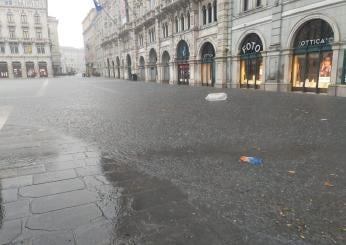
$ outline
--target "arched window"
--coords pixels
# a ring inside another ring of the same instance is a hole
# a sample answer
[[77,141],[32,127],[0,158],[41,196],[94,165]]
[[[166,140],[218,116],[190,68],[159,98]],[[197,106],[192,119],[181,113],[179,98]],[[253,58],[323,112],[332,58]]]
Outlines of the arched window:
[[184,21],[184,17],[182,13],[181,18],[181,31],[184,31],[185,27],[184,29],[185,24]]
[[212,8],[210,2],[208,5],[208,23],[211,23],[212,21]]
[[214,0],[213,5],[214,19],[214,21],[217,21],[217,0]]
[[321,19],[314,19],[305,23],[297,32],[293,45],[294,51],[292,75],[292,90],[308,92],[315,92],[319,93],[322,92],[327,93],[331,81],[333,62],[333,50],[332,46],[334,39],[334,32],[331,26],[325,21]]
[[179,29],[178,17],[176,15],[175,20],[176,33],[178,33]]
[[204,5],[202,8],[203,21],[203,25],[207,24],[206,23],[206,8]]
[[190,14],[188,11],[187,16],[187,29],[190,29],[190,24],[191,26],[190,19]]

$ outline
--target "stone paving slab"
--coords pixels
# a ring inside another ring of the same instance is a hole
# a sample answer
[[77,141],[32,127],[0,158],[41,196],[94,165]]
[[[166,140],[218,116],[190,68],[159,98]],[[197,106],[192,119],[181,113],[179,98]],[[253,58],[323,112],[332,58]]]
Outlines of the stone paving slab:
[[30,174],[29,176],[13,177],[15,178],[2,179],[0,180],[2,189],[6,189],[15,188],[32,185],[33,183],[33,178]]
[[39,184],[53,182],[59,181],[61,180],[72,179],[77,177],[75,170],[71,169],[67,169],[67,170],[58,171],[48,172],[42,174],[34,175],[33,178],[33,183],[35,184]]
[[79,176],[87,176],[98,175],[102,173],[102,172],[99,166],[85,166],[87,167],[77,168],[76,167],[76,171],[78,175]]
[[11,220],[13,221],[4,222],[1,227],[0,232],[0,244],[5,244],[9,243],[19,235],[22,231],[22,224],[21,220]]
[[22,200],[18,201],[9,203],[3,205],[3,210],[4,220],[12,220],[21,218],[26,217],[30,215],[29,206],[30,203],[29,200]]
[[94,204],[90,204],[88,205],[82,206],[64,209],[63,210],[55,211],[44,214],[38,215],[34,215],[28,218],[27,222],[25,226],[30,229],[42,230],[51,231],[59,231],[70,230],[89,223],[93,220],[97,218],[102,216],[100,209]]
[[56,162],[46,163],[45,166],[48,171],[56,171],[61,170],[72,169],[76,168],[83,167],[85,166],[85,162],[82,160],[70,160],[66,161],[62,161],[60,162],[58,161]]
[[32,245],[75,245],[75,242],[74,237],[72,232],[55,232],[53,233],[41,236],[32,240]]
[[59,181],[55,182],[41,184],[28,186],[20,188],[19,189],[19,194],[24,197],[39,197],[57,194],[76,190],[82,189],[85,187],[83,182],[79,179],[75,178],[77,179],[72,179]]
[[3,178],[8,178],[21,176],[30,175],[41,173],[45,172],[45,168],[44,165],[40,164],[38,165],[30,166],[26,167],[11,169],[13,168],[7,169],[2,169],[0,172],[0,179]]
[[18,190],[17,188],[15,189],[10,189],[4,190],[0,190],[0,193],[2,201],[4,204],[9,202],[13,202],[18,200]]
[[76,244],[79,245],[96,245],[94,244],[103,245],[108,245],[112,244],[113,234],[113,228],[112,223],[106,220],[100,220],[102,221],[93,222],[84,226],[82,226],[78,228],[74,231],[76,239]]
[[96,203],[98,199],[97,193],[87,190],[78,190],[80,191],[75,191],[43,197],[33,199],[31,203],[31,209],[33,214],[40,214],[49,212],[61,209],[72,207],[79,206],[91,203]]

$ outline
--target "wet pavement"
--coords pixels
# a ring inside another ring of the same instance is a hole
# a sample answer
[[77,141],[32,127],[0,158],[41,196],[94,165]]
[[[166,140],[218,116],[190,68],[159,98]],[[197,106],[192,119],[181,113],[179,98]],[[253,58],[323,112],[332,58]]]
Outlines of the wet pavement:
[[[5,80],[0,85],[0,244],[162,244],[346,244],[346,185],[345,174],[346,120],[345,99],[316,95],[286,94],[224,89],[231,96],[227,102],[209,103],[204,101],[205,94],[219,89],[182,87],[100,79],[64,78],[46,80]],[[264,159],[264,166],[256,167],[238,162],[240,155],[257,155]]]

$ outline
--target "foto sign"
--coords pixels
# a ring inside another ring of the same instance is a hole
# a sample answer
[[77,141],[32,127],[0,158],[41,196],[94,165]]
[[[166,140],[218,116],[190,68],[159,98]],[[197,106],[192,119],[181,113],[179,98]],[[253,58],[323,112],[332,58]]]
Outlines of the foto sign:
[[248,42],[243,45],[242,50],[242,54],[257,53],[261,52],[263,49],[262,44],[258,43],[254,41],[252,42]]

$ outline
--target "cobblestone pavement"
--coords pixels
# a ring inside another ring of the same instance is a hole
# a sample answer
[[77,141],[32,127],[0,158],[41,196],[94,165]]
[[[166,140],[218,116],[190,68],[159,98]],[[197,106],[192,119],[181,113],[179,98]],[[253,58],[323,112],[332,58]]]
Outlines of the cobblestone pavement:
[[[48,80],[5,80],[0,83],[0,244],[57,244],[174,245],[249,244],[278,245],[282,244],[313,245],[346,244],[346,194],[345,190],[346,126],[345,99],[318,95],[268,93],[257,91],[225,89],[231,99],[218,103],[208,103],[203,100],[207,93],[221,90],[210,88],[194,88],[98,79],[65,78]],[[240,155],[255,155],[264,158],[264,165],[257,167],[239,163]]]

